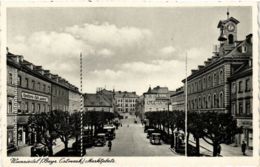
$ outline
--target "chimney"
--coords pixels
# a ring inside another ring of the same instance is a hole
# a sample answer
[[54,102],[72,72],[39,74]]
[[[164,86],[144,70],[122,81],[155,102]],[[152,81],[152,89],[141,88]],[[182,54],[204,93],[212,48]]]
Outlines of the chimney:
[[192,74],[193,74],[199,70],[192,69],[194,70],[191,70]]

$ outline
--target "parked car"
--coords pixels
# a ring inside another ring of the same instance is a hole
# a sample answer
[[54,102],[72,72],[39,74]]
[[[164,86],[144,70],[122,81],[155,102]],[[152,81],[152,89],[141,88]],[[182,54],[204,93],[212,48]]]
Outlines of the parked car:
[[145,134],[146,133],[148,129],[154,129],[154,127],[152,126],[145,126],[144,129]]
[[95,142],[94,140],[95,146],[105,146],[106,144],[106,134],[104,133],[98,133],[95,137]]
[[37,156],[35,157],[43,156],[47,156],[49,155],[49,151],[47,147],[48,146],[46,146],[42,144],[39,143],[35,144],[35,145],[31,147],[31,156],[33,157]]
[[116,135],[115,134],[115,126],[113,125],[105,125],[103,128],[103,133],[107,134],[106,135],[106,139],[108,140],[112,140],[115,139]]
[[153,144],[157,144],[157,145],[161,144],[161,134],[159,133],[151,133],[150,138],[150,143]]
[[147,129],[147,138],[150,138],[151,134],[156,130],[152,128],[153,129],[149,128],[151,129]]

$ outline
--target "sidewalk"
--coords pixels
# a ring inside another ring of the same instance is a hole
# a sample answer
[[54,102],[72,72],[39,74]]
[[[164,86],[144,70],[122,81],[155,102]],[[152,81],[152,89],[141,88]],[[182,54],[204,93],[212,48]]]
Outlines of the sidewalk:
[[[241,151],[241,147],[233,147],[235,146],[225,144],[221,144],[221,153],[220,155],[224,157],[233,156],[243,156],[242,152]],[[206,156],[212,156],[213,152],[213,146],[207,143],[202,139],[200,139],[200,153]],[[193,139],[193,137],[191,134],[189,141],[190,144],[195,146],[196,143],[195,142]],[[253,154],[253,150],[248,150],[247,148],[246,152],[247,156],[252,156]]]
[[[17,156],[26,157],[31,156],[31,147],[33,146],[26,146],[22,147],[15,151],[10,153],[10,154],[7,155],[9,156],[13,156],[13,157]],[[53,144],[53,154],[55,154],[60,151],[64,148],[64,144],[58,137],[58,140],[57,138],[54,146]],[[75,139],[70,139],[69,142],[69,146],[70,148]]]

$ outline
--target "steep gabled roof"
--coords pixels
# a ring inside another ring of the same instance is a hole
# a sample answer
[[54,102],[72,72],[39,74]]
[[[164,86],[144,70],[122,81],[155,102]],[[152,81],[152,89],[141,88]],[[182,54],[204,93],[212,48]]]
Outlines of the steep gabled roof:
[[218,24],[217,28],[219,28],[224,24],[225,24],[230,21],[236,24],[240,23],[239,22],[238,20],[233,17],[231,17],[225,20],[220,20]]

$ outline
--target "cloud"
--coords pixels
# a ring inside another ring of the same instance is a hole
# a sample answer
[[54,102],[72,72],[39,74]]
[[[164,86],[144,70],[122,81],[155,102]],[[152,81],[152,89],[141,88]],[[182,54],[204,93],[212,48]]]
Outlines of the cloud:
[[152,34],[150,30],[133,27],[117,27],[116,25],[108,23],[109,22],[105,22],[103,23],[96,23],[92,24],[86,23],[85,24],[80,26],[78,25],[73,25],[75,26],[65,28],[65,32],[70,33],[75,36],[79,38],[92,44],[99,45],[107,45],[115,47],[123,47],[135,45],[141,44],[139,43],[151,37]]
[[167,46],[162,48],[159,50],[160,55],[161,54],[167,56],[169,56],[175,52],[177,50],[172,46]]
[[108,49],[105,48],[100,50],[96,53],[99,55],[105,57],[110,57],[114,55],[114,52]]

